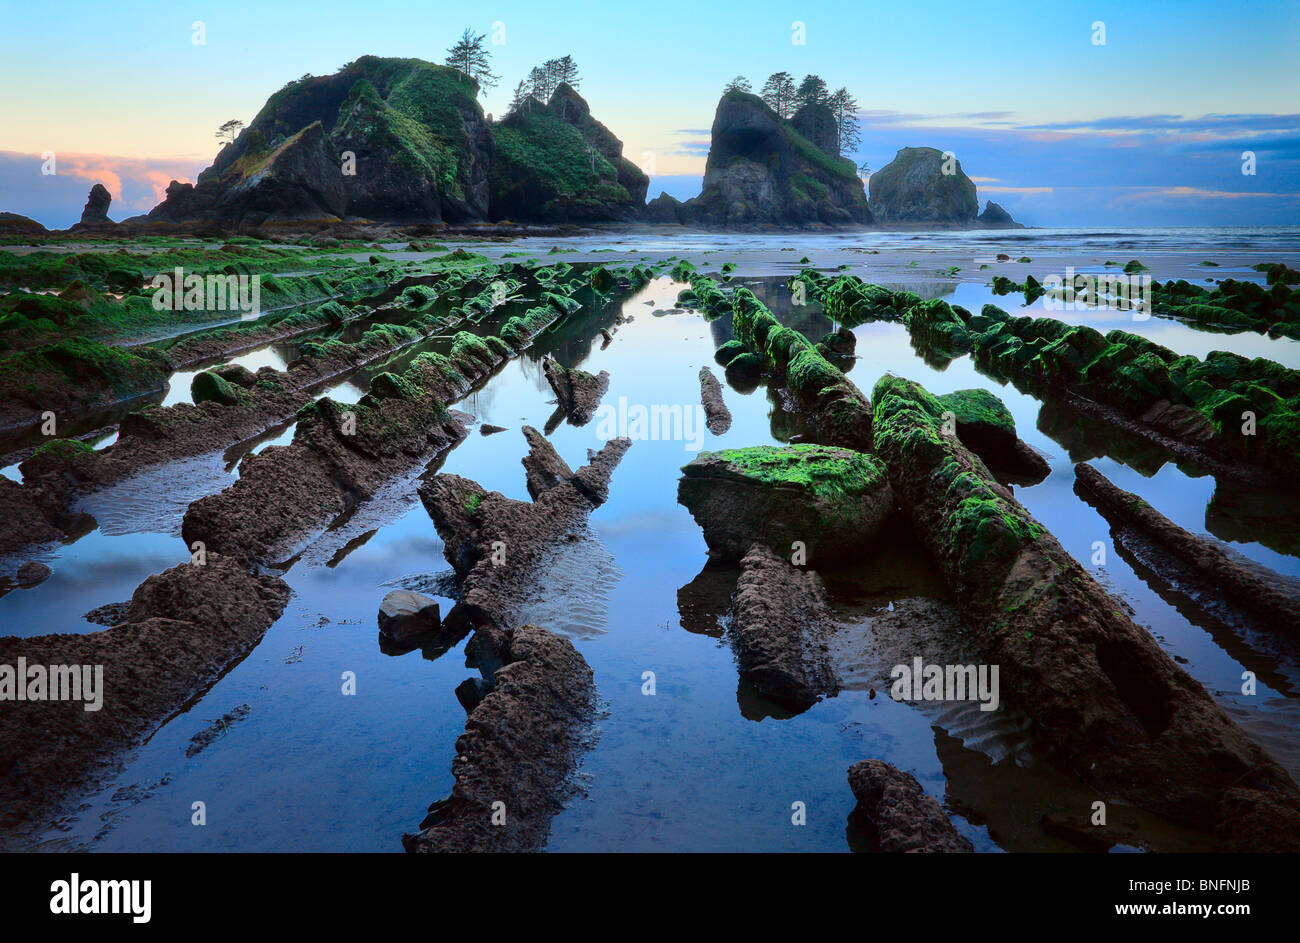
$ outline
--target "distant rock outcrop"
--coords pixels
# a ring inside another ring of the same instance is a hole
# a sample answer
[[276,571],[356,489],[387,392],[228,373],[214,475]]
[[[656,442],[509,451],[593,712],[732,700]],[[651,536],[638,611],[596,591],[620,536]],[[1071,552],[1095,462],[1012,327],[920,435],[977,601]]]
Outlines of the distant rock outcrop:
[[40,223],[26,216],[9,212],[0,212],[0,235],[44,235],[49,231]]
[[979,211],[975,185],[962,170],[960,162],[953,156],[929,147],[905,147],[898,151],[893,161],[871,176],[869,187],[871,209],[876,218],[883,222],[918,222],[959,223],[973,221]]
[[893,161],[869,178],[870,209],[878,221],[886,223],[928,223],[975,228],[1023,228],[998,204],[989,202],[980,216],[976,185],[965,173],[955,156],[931,147],[905,147],[898,151]]
[[113,224],[107,214],[112,198],[108,190],[101,183],[96,183],[89,192],[87,201],[80,219],[81,224],[96,226]]
[[488,172],[492,151],[492,135],[477,99],[477,83],[456,70],[419,60],[364,56],[329,76],[303,77],[271,96],[253,121],[199,177],[197,185],[171,183],[165,201],[149,213],[149,220],[167,222],[210,222],[234,228],[251,228],[272,223],[330,222],[348,218],[414,223],[481,220],[488,214]]
[[978,217],[979,221],[989,228],[1023,228],[1022,224],[1017,223],[1005,209],[995,202],[988,201],[984,212]]
[[[711,144],[700,196],[683,205],[683,221],[708,225],[787,225],[868,223],[872,220],[862,183],[852,161],[834,155],[801,133],[795,123],[783,120],[757,96],[732,90],[720,100],[713,123]],[[802,125],[808,129],[820,128],[822,116],[814,110],[802,109]],[[837,142],[824,129],[816,132],[827,147]]]
[[664,192],[648,203],[645,212],[645,221],[653,223],[671,223],[681,224],[683,216],[683,204],[670,194]]
[[536,222],[581,222],[635,219],[643,212],[649,179],[638,167],[623,156],[623,143],[606,127],[591,116],[587,102],[566,83],[559,84],[546,105],[533,100],[494,126],[496,149],[490,176],[491,219]]

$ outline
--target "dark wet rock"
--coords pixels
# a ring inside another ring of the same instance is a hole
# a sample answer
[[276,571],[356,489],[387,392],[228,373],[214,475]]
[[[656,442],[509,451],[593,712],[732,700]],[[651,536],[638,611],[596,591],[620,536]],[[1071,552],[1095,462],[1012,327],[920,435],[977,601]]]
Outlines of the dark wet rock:
[[1113,527],[1134,527],[1163,551],[1196,571],[1203,582],[1270,627],[1295,634],[1300,627],[1300,584],[1244,557],[1213,540],[1184,530],[1162,515],[1137,495],[1119,489],[1088,464],[1075,466],[1075,492],[1100,510]]
[[953,173],[944,174],[946,159],[941,151],[928,147],[906,147],[899,150],[891,162],[870,176],[869,183],[871,213],[881,222],[916,222],[961,223],[974,221],[979,210],[975,185],[962,170],[960,162],[952,158]]
[[956,433],[961,442],[978,455],[992,471],[1008,473],[1027,482],[1036,483],[1050,475],[1050,463],[1017,436],[1015,422],[1009,410],[997,396],[981,387],[941,395],[936,397],[945,412],[951,411],[956,423]]
[[678,486],[678,502],[688,508],[703,531],[711,554],[721,559],[739,559],[757,541],[786,558],[802,549],[807,563],[822,569],[851,564],[874,540],[896,504],[885,467],[872,456],[847,449],[809,444],[781,447],[766,446],[702,453],[684,467]]
[[29,561],[18,568],[16,575],[16,581],[20,588],[31,588],[45,581],[52,573],[51,569],[46,565],[37,561]]
[[480,426],[480,435],[487,436],[506,431],[506,427],[503,427],[491,424],[484,424]]
[[241,364],[235,363],[229,363],[213,369],[210,372],[226,382],[245,389],[251,388],[258,380],[258,375]]
[[590,421],[609,385],[609,374],[605,371],[593,375],[577,368],[569,368],[548,357],[542,363],[544,375],[557,397],[558,407],[573,425],[582,426]]
[[111,627],[125,621],[129,607],[129,602],[109,603],[91,610],[84,615],[86,621],[96,624]]
[[855,813],[869,824],[873,833],[873,850],[889,853],[973,853],[972,843],[958,833],[938,802],[926,793],[914,776],[879,760],[869,759],[855,764],[848,772],[849,783],[857,802]]
[[441,626],[439,603],[431,598],[409,590],[395,590],[388,593],[381,602],[378,614],[378,626],[381,635],[391,642],[402,644],[417,638],[438,632]]
[[699,374],[702,401],[705,411],[707,428],[715,435],[721,435],[728,431],[732,422],[732,417],[723,397],[722,386],[716,377],[708,367],[702,367]]
[[451,474],[439,474],[420,485],[419,495],[444,543],[444,555],[461,578],[462,598],[443,623],[452,631],[461,631],[468,627],[508,627],[548,558],[561,546],[586,532],[589,513],[607,500],[610,475],[632,442],[624,438],[611,440],[597,453],[589,453],[588,464],[572,473],[541,434],[531,427],[523,429],[531,450],[523,461],[532,502],[515,501],[495,492],[486,492],[474,481]]
[[661,194],[647,204],[645,212],[645,217],[648,222],[662,224],[680,224],[682,220],[682,202],[666,192]]
[[504,633],[501,651],[502,665],[494,671],[492,690],[472,708],[452,765],[456,782],[449,797],[432,805],[419,833],[401,837],[407,852],[506,852],[539,851],[545,846],[552,816],[561,809],[570,789],[567,783],[594,715],[595,688],[591,669],[570,643],[537,626],[529,625]]
[[112,223],[107,214],[112,199],[108,190],[101,183],[96,183],[89,192],[88,198],[80,219],[81,225],[94,226],[100,226]]
[[81,787],[109,761],[145,736],[210,685],[257,644],[268,627],[281,615],[290,595],[289,586],[276,577],[251,575],[243,564],[209,552],[203,565],[186,563],[150,577],[135,589],[124,622],[101,632],[30,637],[0,637],[0,665],[14,665],[21,655],[29,664],[103,666],[102,709],[87,711],[83,700],[8,702],[0,713],[0,787],[0,823],[7,827],[35,823],[73,789]]
[[822,696],[837,692],[840,686],[828,657],[826,641],[835,624],[822,582],[814,571],[798,569],[766,547],[756,544],[743,556],[734,599],[734,647],[740,672],[764,695],[796,711],[808,708]]
[[251,706],[247,704],[241,704],[215,720],[211,724],[192,736],[189,744],[186,749],[186,757],[194,757],[219,737],[224,736],[231,726],[247,717],[251,710]]
[[467,416],[443,405],[461,397],[513,355],[512,349],[497,337],[479,338],[464,332],[455,336],[449,356],[427,353],[417,356],[400,377],[382,373],[372,379],[370,390],[356,405],[340,404],[324,397],[299,411],[292,443],[243,458],[239,480],[225,490],[191,503],[181,529],[188,545],[202,540],[208,548],[261,562],[273,562],[305,536],[323,528],[345,511],[371,496],[390,479],[458,443],[466,433]]
[[735,90],[724,95],[718,104],[711,132],[711,143],[700,195],[682,206],[682,221],[715,226],[758,225],[800,226],[815,223],[842,225],[872,222],[863,186],[853,161],[826,153],[789,122],[783,120],[757,96]]
[[0,235],[35,236],[45,235],[49,232],[42,224],[28,217],[10,212],[0,212]]
[[977,218],[988,228],[1004,229],[1009,228],[1024,228],[1022,224],[1015,222],[1008,211],[993,201],[988,201],[984,210]]
[[[884,376],[875,387],[877,445],[896,492],[923,543],[947,579],[984,660],[1001,666],[1002,700],[1027,714],[1038,746],[1060,766],[1097,788],[1190,827],[1222,834],[1225,847],[1233,844],[1233,823],[1253,815],[1245,798],[1228,805],[1227,792],[1242,791],[1256,802],[1300,810],[1300,789],[1159,646],[1012,496],[961,443],[946,435],[924,406],[924,390],[907,380]],[[1278,829],[1259,850],[1300,849],[1300,831]]]
[[473,677],[465,679],[454,691],[457,699],[467,713],[471,713],[491,690],[491,685],[484,679],[480,677]]

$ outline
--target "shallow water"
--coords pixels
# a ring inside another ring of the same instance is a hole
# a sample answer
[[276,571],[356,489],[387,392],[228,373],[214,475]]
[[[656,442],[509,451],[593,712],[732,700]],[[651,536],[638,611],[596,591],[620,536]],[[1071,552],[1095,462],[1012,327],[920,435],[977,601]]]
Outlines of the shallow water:
[[[844,692],[790,718],[740,680],[717,616],[729,590],[726,575],[706,570],[704,538],[675,495],[680,466],[705,449],[779,442],[788,428],[762,387],[747,393],[724,389],[734,423],[726,435],[635,442],[613,475],[609,501],[591,516],[591,538],[573,547],[524,616],[572,639],[593,669],[605,711],[577,779],[582,792],[552,822],[550,850],[850,850],[848,767],[873,756],[913,772],[930,793],[949,802],[957,827],[983,851],[1067,848],[1036,828],[1043,809],[1060,808],[1072,789],[1027,753],[1013,718],[920,708],[868,692],[867,674],[849,679]],[[41,837],[46,846],[106,850],[400,850],[399,840],[452,785],[450,763],[465,717],[453,689],[470,675],[461,646],[433,657],[381,653],[375,621],[379,601],[395,585],[436,593],[436,575],[447,572],[440,539],[415,495],[416,469],[302,549],[284,575],[296,595],[256,649],[141,747],[84,809]],[[1287,575],[1300,576],[1299,524],[1281,497],[1228,487],[1139,443],[1124,443],[981,374],[966,356],[940,366],[924,362],[899,324],[871,323],[856,328],[859,358],[847,374],[866,392],[887,370],[910,376],[937,394],[980,385],[995,390],[1013,412],[1021,437],[1050,458],[1052,475],[1017,495],[1064,547],[1128,604],[1168,651],[1294,773],[1300,776],[1300,661],[1291,642],[1222,625],[1169,596],[1166,588],[1114,547],[1106,521],[1073,493],[1073,460],[1090,460],[1119,486],[1137,493],[1182,527],[1236,541],[1233,548]],[[509,431],[485,436],[476,429],[436,467],[525,501],[522,424],[543,428],[555,409],[538,361],[543,353],[612,376],[604,404],[680,405],[692,411],[699,400],[698,371],[730,328],[692,313],[665,314],[682,286],[661,277],[621,305],[632,320],[605,350],[591,337],[612,311],[548,335],[455,407]],[[86,503],[100,529],[48,557],[55,574],[38,588],[0,595],[0,624],[19,635],[96,630],[81,615],[98,605],[125,600],[144,577],[187,558],[177,532],[187,501],[227,485],[237,473],[227,454],[167,468]],[[855,625],[938,582],[906,537],[847,574],[827,575],[834,602]],[[1185,354],[1225,348],[1300,366],[1295,342],[1204,334],[1175,322],[1111,323],[1112,314],[1072,316],[1103,330],[1122,325]],[[783,320],[817,339],[834,326],[815,308],[793,308],[781,278],[744,278]],[[1013,311],[1020,299],[994,297],[972,271],[968,281],[918,278],[914,286],[975,310],[988,301]],[[561,424],[549,438],[574,468],[602,442],[598,420],[582,428]],[[243,703],[251,710],[199,753],[186,756],[191,737]],[[1243,669],[1258,672],[1261,692],[1252,699],[1237,694]],[[329,395],[353,400],[365,383],[349,380]],[[194,801],[207,803],[207,827],[189,824]],[[357,675],[357,695],[339,693],[345,670]],[[806,804],[807,825],[792,825],[792,804]],[[741,248],[766,239],[789,243],[787,237],[733,237]],[[255,447],[289,441],[291,424]],[[1092,565],[1097,541],[1105,550],[1104,566]],[[655,694],[643,694],[646,672],[653,672]]]

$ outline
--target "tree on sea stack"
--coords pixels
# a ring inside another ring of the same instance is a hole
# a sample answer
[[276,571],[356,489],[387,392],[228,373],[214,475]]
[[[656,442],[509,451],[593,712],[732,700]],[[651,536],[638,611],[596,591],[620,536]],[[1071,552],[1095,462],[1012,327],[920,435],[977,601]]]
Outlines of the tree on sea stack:
[[243,122],[237,119],[232,119],[223,123],[215,133],[215,137],[219,139],[223,139],[228,143],[233,143],[239,132],[244,126]]
[[855,152],[860,144],[860,125],[858,115],[859,106],[856,100],[845,88],[841,87],[826,100],[835,118],[839,132],[840,154]]
[[566,55],[554,61],[555,65],[556,84],[563,83],[568,85],[576,91],[581,80],[576,64],[570,55]]
[[748,80],[743,76],[738,75],[724,87],[724,95],[736,91],[747,93],[751,92],[751,86]]
[[781,118],[788,118],[792,115],[795,95],[795,88],[792,76],[786,72],[782,71],[769,76],[762,90],[760,97]]
[[511,101],[508,107],[507,114],[509,115],[530,110],[531,104],[535,100],[528,84],[524,81],[520,81],[513,92]]
[[794,101],[796,108],[808,105],[827,103],[828,89],[825,81],[817,75],[810,74],[805,76],[794,94]]
[[490,54],[483,46],[486,34],[476,35],[467,27],[458,42],[448,49],[447,65],[456,69],[466,76],[477,80],[481,94],[497,84],[498,78],[489,68]]

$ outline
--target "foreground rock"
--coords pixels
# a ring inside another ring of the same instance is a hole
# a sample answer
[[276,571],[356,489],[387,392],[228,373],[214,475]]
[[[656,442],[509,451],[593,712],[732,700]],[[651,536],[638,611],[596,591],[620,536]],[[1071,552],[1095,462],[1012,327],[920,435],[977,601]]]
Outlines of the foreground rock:
[[441,626],[439,605],[436,600],[422,594],[407,590],[394,590],[386,595],[379,606],[378,625],[381,636],[395,644],[402,644],[437,632]]
[[543,372],[557,398],[557,406],[574,426],[581,426],[590,422],[600,401],[609,386],[609,374],[605,370],[595,376],[577,368],[569,368],[548,357],[543,362]]
[[75,666],[84,683],[84,666],[102,666],[99,709],[86,711],[86,695],[95,682],[81,688],[82,700],[5,700],[0,717],[0,824],[7,830],[35,824],[73,790],[87,785],[104,766],[188,703],[256,645],[267,628],[281,615],[291,593],[286,583],[272,576],[253,576],[237,561],[209,553],[204,565],[184,564],[148,578],[135,590],[122,623],[102,632],[18,638],[0,636],[0,690],[4,690],[6,669],[23,657],[30,666]]
[[711,555],[721,560],[739,560],[756,541],[787,558],[802,548],[805,562],[822,569],[851,563],[873,542],[896,503],[885,466],[872,456],[844,448],[802,444],[783,447],[764,446],[702,453],[684,467],[678,486],[678,502],[687,508],[702,529]]
[[408,852],[520,852],[541,850],[545,845],[552,816],[561,809],[568,790],[566,785],[594,712],[595,688],[591,669],[570,643],[532,624],[503,633],[499,653],[503,664],[492,673],[492,689],[471,710],[452,765],[455,781],[451,796],[432,805],[419,833],[403,835],[402,844]]
[[873,832],[873,850],[890,853],[963,853],[974,852],[970,841],[958,833],[937,801],[925,793],[915,777],[879,760],[869,759],[854,765],[848,772],[850,786],[858,802],[854,814],[869,823]]
[[1060,766],[1107,795],[1125,799],[1180,824],[1216,833],[1222,849],[1244,849],[1242,836],[1262,822],[1274,825],[1253,850],[1300,850],[1300,791],[1284,770],[1237,727],[1201,687],[1170,659],[1148,632],[1133,623],[1107,593],[962,445],[944,433],[924,405],[925,391],[910,381],[884,376],[875,387],[877,445],[895,489],[918,534],[949,583],[984,659],[1000,666],[1003,700],[1023,710],[1030,720],[1036,744]]
[[756,545],[743,556],[734,602],[735,623],[734,644],[739,669],[761,693],[789,708],[802,711],[818,701],[823,694],[835,694],[840,687],[828,655],[826,640],[835,625],[823,585],[816,572],[799,570],[764,546]]
[[702,404],[705,410],[706,426],[713,435],[721,435],[729,430],[732,422],[732,416],[724,401],[721,383],[708,367],[702,367],[699,374]]
[[1194,570],[1202,584],[1211,587],[1236,606],[1250,613],[1273,629],[1295,634],[1300,627],[1300,589],[1295,582],[1228,550],[1211,539],[1190,533],[1173,523],[1136,495],[1119,489],[1086,463],[1075,466],[1075,491],[1100,511],[1114,527],[1134,527],[1162,551]]
[[523,460],[531,502],[516,501],[496,492],[487,492],[474,481],[451,474],[439,474],[420,486],[419,495],[445,545],[443,554],[461,579],[463,595],[444,623],[449,629],[463,633],[472,627],[508,627],[549,555],[586,531],[589,514],[606,501],[611,474],[632,442],[624,437],[609,442],[575,473],[537,430],[526,426],[523,431],[531,450]]

